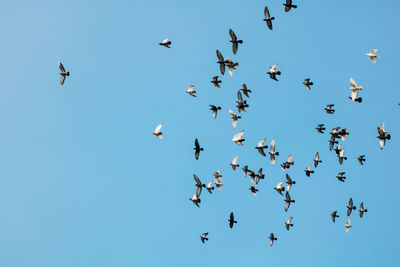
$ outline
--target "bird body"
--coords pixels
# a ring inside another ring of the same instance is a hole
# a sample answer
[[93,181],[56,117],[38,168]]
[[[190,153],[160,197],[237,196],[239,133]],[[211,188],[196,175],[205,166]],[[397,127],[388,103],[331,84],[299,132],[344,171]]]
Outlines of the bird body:
[[331,218],[333,222],[334,224],[336,219],[336,218],[340,217],[337,215],[337,211],[333,211],[331,214]]
[[230,109],[228,110],[231,116],[232,120],[232,128],[235,129],[237,125],[237,121],[242,118],[241,117],[241,116],[238,115]]
[[164,39],[161,43],[158,44],[165,47],[170,48],[171,43],[170,38],[168,38]]
[[210,110],[212,110],[212,114],[214,119],[216,119],[217,115],[217,111],[222,109],[221,108],[219,105],[218,107],[214,105],[208,105],[210,106]]
[[214,76],[212,79],[211,84],[212,82],[214,86],[218,88],[222,87],[218,84],[223,82],[217,78],[219,78],[219,76]]
[[289,12],[291,9],[292,8],[297,8],[297,5],[293,5],[292,2],[292,0],[286,0],[286,2],[282,4],[285,6],[285,12]]
[[326,113],[330,114],[334,114],[335,110],[333,108],[334,104],[330,104],[328,105],[327,105],[325,109]]
[[195,153],[195,157],[197,161],[199,158],[200,151],[203,151],[204,149],[205,148],[201,148],[199,142],[197,138],[195,140],[195,149],[194,147]]
[[376,137],[379,139],[380,149],[382,150],[385,145],[386,141],[391,139],[391,135],[386,131],[385,131],[384,127],[384,123],[383,122],[381,126],[377,128],[378,130],[378,134],[380,134]]
[[274,64],[274,65],[270,67],[269,71],[266,73],[269,74],[270,78],[276,81],[280,81],[276,78],[277,75],[281,75],[281,72],[276,70],[278,64]]
[[317,152],[314,159],[314,166],[315,168],[319,165],[318,164],[322,162],[319,158],[319,152]]
[[206,233],[204,233],[200,236],[201,238],[202,243],[205,243],[205,241],[208,241],[207,234],[208,236],[208,232]]
[[346,205],[347,211],[347,216],[351,216],[349,215],[353,212],[351,211],[356,209],[357,208],[353,205],[353,201],[352,198],[350,198],[347,207]]
[[290,227],[293,227],[293,224],[291,222],[293,218],[294,217],[290,217],[285,223],[286,228],[289,232]]
[[266,140],[266,138],[265,138],[261,140],[260,140],[255,148],[256,149],[257,149],[260,154],[264,156],[266,156],[265,151],[264,153],[264,149],[268,148],[268,145],[264,145],[264,144]]
[[67,72],[64,67],[62,63],[60,62],[58,62],[58,65],[61,72],[59,73],[61,76],[60,83],[61,87],[63,85],[65,81],[67,76],[70,76],[70,72],[69,71]]
[[268,7],[265,7],[264,12],[264,17],[266,17],[262,20],[265,21],[267,25],[270,30],[273,30],[272,20],[275,20],[275,17],[271,17],[269,11]]
[[345,225],[345,232],[348,233],[349,229],[352,228],[351,221],[351,219],[348,219]]
[[236,35],[232,29],[231,30],[230,28],[229,33],[231,37],[231,38],[230,42],[232,43],[233,53],[236,54],[238,49],[238,44],[242,44],[243,42],[242,40],[238,40]]
[[309,165],[308,165],[305,171],[306,174],[309,178],[310,176],[310,174],[315,173],[313,172],[315,171],[311,170],[311,166]]
[[228,221],[229,221],[229,227],[232,228],[233,228],[234,224],[238,222],[234,219],[234,215],[232,211],[230,214],[230,217]]
[[303,83],[303,84],[307,90],[308,91],[312,90],[311,89],[312,84],[313,86],[313,82],[310,82],[310,78],[306,78]]
[[185,92],[194,97],[197,97],[196,92],[197,91],[193,89],[195,85],[193,84],[191,84]]
[[233,162],[229,164],[232,166],[233,170],[236,170],[237,167],[239,167],[239,164],[237,164],[238,158],[238,156],[235,156],[232,161]]
[[162,124],[159,124],[155,129],[153,132],[153,136],[154,134],[157,138],[162,139],[163,139],[162,132],[161,133]]
[[274,189],[281,195],[283,196],[283,193],[281,193],[285,191],[285,188],[282,186],[284,182],[285,181],[282,181],[278,183]]
[[268,152],[270,156],[270,158],[271,164],[275,164],[275,157],[278,156],[279,156],[279,152],[276,152],[275,149],[275,142],[273,139],[270,144],[270,151]]
[[245,140],[245,139],[242,138],[243,134],[244,134],[244,130],[242,130],[242,131],[234,135],[232,139],[230,140],[237,144],[241,146]]
[[373,49],[371,50],[370,51],[370,52],[366,54],[369,58],[372,63],[376,63],[376,59],[379,59],[380,56],[376,54],[378,51],[378,49]]

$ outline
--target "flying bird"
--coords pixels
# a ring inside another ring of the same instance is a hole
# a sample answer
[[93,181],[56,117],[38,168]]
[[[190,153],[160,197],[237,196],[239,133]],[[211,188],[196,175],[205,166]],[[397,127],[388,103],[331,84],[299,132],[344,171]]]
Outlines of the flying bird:
[[235,156],[232,161],[233,162],[229,164],[231,165],[233,170],[236,170],[237,167],[239,167],[239,164],[237,164],[238,158],[238,156]]
[[351,219],[348,219],[345,225],[345,230],[347,234],[348,232],[351,227],[352,229],[351,220]]
[[279,156],[279,152],[276,152],[275,149],[275,142],[273,139],[270,144],[270,151],[268,152],[270,155],[270,160],[272,164],[275,164],[275,157],[278,156]]
[[286,0],[286,2],[282,4],[285,6],[285,12],[289,12],[291,9],[292,8],[297,8],[297,5],[293,5],[292,2],[292,0]]
[[202,243],[206,243],[204,242],[205,240],[208,241],[207,234],[208,236],[208,232],[206,233],[204,233],[200,236],[201,238]]
[[351,96],[349,97],[352,101],[361,103],[362,102],[362,98],[360,97],[358,97],[358,93],[363,90],[363,88],[362,86],[358,86],[356,83],[353,79],[354,78],[350,78],[350,83],[351,87],[349,88],[352,92],[351,91]]
[[370,51],[370,52],[366,54],[369,58],[372,63],[376,63],[376,59],[379,59],[380,56],[376,54],[378,51],[378,49],[373,49],[371,50]]
[[235,134],[231,140],[232,141],[238,145],[240,145],[240,146],[244,144],[242,143],[246,140],[243,138],[242,137],[244,133],[244,130],[240,131],[239,133]]
[[318,164],[322,162],[319,158],[319,152],[317,152],[314,159],[314,167],[317,168]]
[[353,201],[352,198],[350,198],[347,207],[346,205],[347,209],[347,216],[351,216],[349,215],[353,212],[351,211],[356,209],[357,208],[353,205]]
[[334,144],[338,144],[338,140],[337,142],[334,136],[331,136],[330,140],[329,141],[329,149],[331,152],[334,146]]
[[336,177],[339,181],[344,182],[345,182],[346,177],[344,176],[345,172],[339,172],[337,176]]
[[196,92],[196,90],[192,89],[196,86],[193,84],[191,84],[185,92],[194,97],[197,97]]
[[331,214],[331,218],[333,222],[334,224],[336,219],[336,218],[340,217],[337,215],[337,211],[333,211]]
[[250,180],[253,185],[257,183],[256,182],[257,175],[253,170],[249,170],[249,172]]
[[286,169],[290,169],[291,165],[294,165],[294,161],[292,160],[293,156],[294,155],[290,154],[287,161],[281,164],[281,167],[283,171],[286,171]]
[[290,227],[293,227],[293,224],[291,222],[293,218],[294,217],[290,217],[285,223],[286,228],[289,232]]
[[221,108],[219,105],[218,107],[214,105],[208,105],[210,106],[210,110],[212,110],[212,114],[214,119],[216,119],[217,115],[217,111],[222,109]]
[[239,67],[239,63],[237,62],[233,62],[231,59],[227,58],[225,59],[225,63],[228,68],[228,72],[231,77],[232,77],[233,73],[233,69],[234,71],[238,65]]
[[264,17],[263,21],[266,21],[266,23],[269,29],[272,30],[273,30],[272,20],[275,20],[275,17],[271,17],[269,11],[268,7],[265,7],[264,12],[265,19]]
[[228,221],[229,221],[229,227],[232,228],[233,228],[233,225],[238,222],[234,219],[234,215],[232,211],[230,214],[230,217]]
[[333,108],[334,104],[330,104],[328,105],[327,105],[325,109],[326,113],[330,114],[334,114],[335,110]]
[[245,83],[241,86],[244,87],[239,90],[242,91],[244,95],[248,98],[250,97],[249,94],[250,92],[251,94],[251,90],[247,88],[247,86]]
[[280,81],[276,78],[276,75],[281,75],[281,72],[276,70],[278,64],[275,64],[269,68],[271,69],[266,73],[269,74],[270,78],[276,81]]
[[70,76],[70,72],[69,71],[67,72],[64,67],[62,63],[60,62],[58,62],[58,65],[61,72],[59,73],[61,76],[60,83],[61,87],[64,83],[67,76]]
[[271,233],[268,238],[269,238],[269,242],[270,246],[273,246],[274,241],[277,241],[277,238],[273,235],[275,234]]
[[201,189],[202,187],[206,187],[204,183],[203,185],[200,180],[197,176],[197,175],[194,174],[193,176],[196,183],[195,185],[196,187]]
[[264,145],[264,143],[266,140],[266,138],[265,138],[261,140],[260,140],[255,148],[256,149],[257,149],[260,154],[264,156],[266,156],[265,151],[264,153],[264,149],[268,148],[268,145]]
[[154,134],[157,138],[162,139],[163,139],[162,132],[161,133],[162,124],[159,124],[155,129],[153,132],[153,136]]
[[286,191],[287,192],[289,192],[291,188],[292,185],[295,184],[296,184],[296,182],[292,180],[290,176],[287,174],[286,175],[286,181],[287,179],[286,184],[287,184]]
[[340,129],[342,130],[338,132],[339,137],[341,138],[344,143],[345,140],[346,135],[348,135],[351,133],[347,132],[347,128],[342,128],[344,129]]
[[340,151],[338,158],[339,159],[339,163],[342,164],[343,162],[343,160],[347,160],[347,157],[344,156],[344,149],[343,147]]
[[250,172],[250,170],[249,170],[247,165],[246,165],[242,168],[244,177],[246,177],[248,172]]
[[311,166],[309,164],[306,169],[307,170],[304,170],[307,176],[310,177],[310,174],[315,173],[313,172],[315,171],[311,170]]
[[338,146],[337,144],[337,146],[334,150],[338,157],[340,155],[341,147],[340,143]]
[[360,164],[363,165],[363,163],[365,160],[365,155],[362,155],[357,158]]
[[215,178],[214,181],[215,184],[217,189],[221,191],[223,189],[221,188],[223,185],[221,182],[222,178],[220,176],[219,178]]
[[212,194],[212,190],[214,190],[214,189],[213,185],[212,187],[213,181],[212,179],[207,185],[206,187],[205,187],[210,194]]
[[238,90],[237,95],[238,100],[236,101],[237,105],[236,106],[238,109],[239,114],[241,112],[246,112],[245,108],[249,106],[246,101],[245,99],[244,101],[240,90]]
[[201,193],[202,189],[202,187],[197,187],[196,193],[195,193],[193,197],[188,200],[191,200],[197,207],[201,207],[199,205],[200,202],[201,204],[201,201],[199,197]]
[[386,141],[391,139],[391,135],[386,131],[384,129],[384,124],[383,122],[381,126],[377,128],[378,130],[378,134],[380,134],[376,137],[379,139],[380,149],[382,150],[385,145]]
[[218,88],[222,87],[218,84],[223,82],[220,80],[219,81],[219,76],[214,76],[212,79],[211,84],[212,82],[214,86]]
[[304,86],[305,84],[305,88],[309,91],[311,90],[311,86],[313,85],[313,82],[310,82],[310,78],[306,78],[303,83]]
[[360,218],[362,218],[364,213],[369,211],[366,209],[364,209],[364,206],[362,201],[359,208],[359,214]]
[[241,116],[238,115],[230,109],[229,108],[229,112],[231,116],[232,120],[232,128],[235,129],[237,124],[238,119],[241,119]]
[[220,71],[223,76],[225,72],[225,62],[224,58],[219,50],[216,50],[216,52],[218,59],[217,63],[220,65]]
[[256,196],[258,191],[260,190],[257,189],[253,186],[252,185],[249,189],[254,196]]
[[201,148],[199,142],[197,138],[195,140],[195,149],[194,147],[195,152],[195,156],[196,160],[198,160],[200,152],[201,151],[205,150],[203,149],[205,148]]
[[263,168],[260,168],[257,174],[256,175],[256,184],[258,184],[260,179],[264,179],[265,178],[265,174],[263,174]]
[[283,196],[283,191],[284,193],[285,189],[282,185],[283,185],[284,181],[282,181],[278,183],[274,189],[281,195]]
[[318,124],[318,126],[316,128],[318,132],[323,134],[326,129],[324,126],[324,124]]
[[236,54],[238,49],[238,44],[242,44],[244,42],[241,40],[237,40],[237,36],[236,35],[232,29],[231,30],[230,28],[229,33],[231,37],[230,43],[231,41],[233,48],[233,53]]
[[295,203],[295,200],[292,200],[290,196],[289,192],[286,192],[285,197],[285,209],[286,213],[289,208],[290,206],[290,203]]
[[164,39],[161,43],[158,44],[165,47],[170,48],[171,43],[170,38],[168,38]]

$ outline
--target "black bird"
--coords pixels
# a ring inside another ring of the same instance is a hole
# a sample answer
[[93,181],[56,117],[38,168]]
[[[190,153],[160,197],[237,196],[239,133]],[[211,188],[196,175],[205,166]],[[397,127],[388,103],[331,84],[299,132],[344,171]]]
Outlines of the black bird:
[[238,90],[237,95],[238,100],[236,101],[237,105],[236,106],[238,109],[239,114],[241,112],[246,112],[245,108],[249,107],[249,106],[246,101],[245,99],[244,101],[240,90]]
[[279,182],[275,188],[274,188],[279,194],[283,196],[283,191],[284,193],[285,189],[282,185],[283,185],[284,181],[280,181],[282,182]]
[[286,171],[286,169],[290,169],[292,164],[293,165],[294,165],[294,161],[292,160],[293,156],[294,155],[290,154],[287,161],[283,163],[281,163],[281,167],[283,171]]
[[238,49],[238,44],[242,44],[244,42],[241,40],[237,40],[237,36],[236,35],[232,29],[231,30],[230,28],[229,33],[231,37],[230,43],[231,42],[232,42],[233,48],[233,53],[236,54]]
[[200,187],[206,187],[204,183],[203,185],[200,180],[197,176],[197,175],[194,174],[193,176],[195,181],[196,181],[196,182],[195,186],[198,187],[202,188]]
[[210,106],[210,110],[212,110],[213,114],[213,118],[216,119],[217,115],[217,111],[222,109],[221,108],[219,105],[218,107],[214,105],[208,105]]
[[273,235],[275,234],[271,233],[268,238],[269,238],[270,247],[271,246],[273,246],[274,241],[277,241],[277,238]]
[[254,196],[256,196],[256,195],[259,190],[257,189],[253,186],[252,185],[249,189]]
[[340,155],[341,147],[341,145],[339,145],[335,148],[334,149],[334,150],[338,157]]
[[224,75],[225,71],[225,62],[224,58],[219,50],[216,50],[216,52],[218,59],[217,63],[220,64],[220,70],[222,75]]
[[360,164],[363,165],[363,163],[365,160],[365,155],[362,155],[357,158]]
[[338,132],[338,134],[342,140],[342,141],[346,141],[345,140],[346,135],[348,135],[351,133],[347,132],[347,128],[343,128],[342,130]]
[[315,169],[318,165],[318,164],[322,162],[323,161],[319,159],[319,152],[317,152],[314,159],[314,165]]
[[292,2],[292,0],[287,0],[285,1],[287,2],[282,4],[285,6],[285,12],[287,12],[291,10],[291,8],[297,8],[297,5],[293,5]]
[[252,170],[249,170],[249,174],[251,183],[254,184],[256,183],[257,174]]
[[335,110],[332,108],[334,105],[335,104],[331,104],[327,105],[325,109],[326,113],[330,114],[334,114]]
[[251,170],[248,169],[248,165],[246,165],[242,168],[244,176],[246,177],[248,172]]
[[346,206],[347,208],[347,216],[351,216],[349,215],[353,212],[351,211],[356,209],[357,208],[353,205],[353,201],[351,197],[349,200],[348,206]]
[[289,232],[290,227],[293,227],[293,224],[291,222],[293,218],[294,217],[290,217],[285,223],[286,228]]
[[309,92],[311,89],[312,84],[313,86],[313,82],[310,82],[310,78],[306,78],[303,83],[303,86],[304,84],[306,88]]
[[170,38],[168,38],[164,39],[161,43],[158,44],[165,47],[170,48],[171,43]]
[[58,65],[61,72],[59,73],[61,76],[60,85],[62,86],[64,83],[67,76],[70,76],[70,72],[68,71],[67,73],[62,63],[60,62],[58,62]]
[[329,150],[332,151],[334,144],[338,144],[338,140],[337,142],[333,136],[332,135],[329,141]]
[[381,150],[382,150],[386,142],[386,140],[390,140],[391,139],[391,135],[386,131],[384,129],[384,124],[383,122],[381,126],[377,128],[379,136],[376,137],[380,140],[379,141]]
[[275,17],[271,17],[269,12],[268,7],[265,7],[264,13],[265,19],[264,17],[263,21],[266,21],[267,25],[270,30],[273,30],[272,21],[273,20],[275,20]]
[[231,59],[227,58],[225,60],[225,64],[228,68],[229,75],[232,77],[233,73],[233,69],[234,71],[238,65],[239,67],[239,63],[237,62],[233,62]]
[[202,243],[206,243],[204,242],[205,240],[208,241],[207,234],[208,236],[208,232],[206,233],[204,233],[200,236],[201,238]]
[[316,128],[318,132],[323,134],[326,129],[324,126],[324,124],[318,124],[317,128]]
[[195,152],[195,156],[196,160],[198,160],[200,152],[201,151],[205,150],[203,149],[205,148],[201,148],[199,144],[197,137],[195,140],[195,149],[194,147]]
[[335,223],[335,219],[339,217],[337,214],[337,211],[333,211],[330,215],[331,215],[331,218],[334,223]]
[[336,177],[339,181],[344,182],[345,182],[346,177],[344,176],[345,172],[339,172],[337,176]]
[[295,184],[296,184],[296,182],[292,180],[288,174],[286,174],[286,181],[287,179],[286,184],[287,184],[286,191],[289,192],[291,188],[292,185]]
[[214,86],[218,88],[222,87],[218,84],[223,82],[220,80],[218,80],[219,76],[214,76],[212,79],[211,84],[212,82]]
[[359,214],[360,218],[362,218],[364,213],[368,211],[367,209],[364,209],[363,202],[361,202],[359,209]]
[[242,86],[244,87],[239,90],[242,91],[244,95],[248,98],[250,97],[249,94],[250,92],[251,94],[251,90],[246,87],[248,86],[244,83]]
[[265,154],[264,149],[267,149],[268,147],[268,145],[264,145],[264,144],[266,140],[266,138],[265,138],[261,140],[260,140],[255,148],[256,149],[257,149],[260,154],[264,156],[266,156],[266,152]]
[[263,174],[263,168],[260,168],[257,174],[256,175],[256,184],[258,184],[260,179],[264,179],[265,178],[265,174]]
[[332,129],[330,133],[331,134],[331,138],[334,139],[340,138],[340,131],[339,131],[341,127],[336,127]]
[[238,222],[234,220],[234,215],[232,211],[230,214],[230,217],[228,221],[229,221],[229,227],[232,228],[233,228],[233,225]]
[[287,211],[289,209],[290,205],[290,203],[295,203],[295,200],[292,200],[290,196],[288,190],[285,195],[285,201],[284,199],[285,203],[285,211]]
[[281,72],[276,70],[278,64],[275,64],[269,68],[271,69],[266,73],[269,74],[270,78],[276,81],[280,81],[276,78],[276,75],[281,75]]
[[315,171],[311,170],[311,166],[309,164],[306,169],[307,170],[304,170],[307,176],[310,177],[310,174],[315,173],[313,172]]

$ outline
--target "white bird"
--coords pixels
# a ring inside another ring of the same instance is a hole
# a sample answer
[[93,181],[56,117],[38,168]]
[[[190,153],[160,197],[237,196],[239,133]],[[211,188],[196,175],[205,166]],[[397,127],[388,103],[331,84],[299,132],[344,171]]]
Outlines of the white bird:
[[275,152],[275,142],[273,139],[270,144],[270,151],[268,152],[270,155],[270,160],[272,164],[275,164],[275,156],[278,156],[279,154],[279,152]]
[[241,116],[239,116],[234,112],[230,109],[229,108],[229,112],[231,116],[232,120],[232,128],[235,129],[237,124],[238,119],[241,119]]
[[370,51],[370,52],[366,54],[369,58],[372,63],[376,63],[376,58],[377,60],[380,56],[376,54],[378,51],[378,49],[373,49],[371,50]]
[[284,182],[285,181],[282,181],[278,183],[274,189],[281,195],[283,196],[282,192],[286,191],[284,190],[286,189],[282,186]]
[[293,218],[294,217],[290,217],[285,223],[286,228],[289,232],[290,227],[293,227],[293,224],[291,222]]
[[352,226],[350,223],[351,223],[351,219],[348,219],[345,225],[345,230],[347,234],[349,230],[349,229],[353,227]]
[[358,97],[358,93],[363,90],[363,87],[357,85],[353,78],[350,78],[350,83],[351,87],[349,88],[352,92],[351,93],[350,99],[353,101],[360,102],[362,101],[361,98]]
[[239,164],[237,164],[238,158],[238,156],[235,156],[232,161],[233,162],[229,164],[232,166],[233,170],[236,170],[237,167],[239,167]]
[[243,143],[242,142],[246,140],[242,138],[243,134],[244,134],[244,130],[242,130],[242,131],[234,135],[232,139],[230,140],[239,145],[243,145]]
[[171,43],[170,38],[168,38],[164,39],[161,43],[158,44],[165,47],[170,48]]
[[212,180],[207,184],[206,188],[209,193],[212,194],[212,190],[214,190],[214,187],[212,186],[213,180]]
[[218,190],[222,190],[221,186],[223,186],[222,182],[221,184],[222,177],[217,177],[219,178],[214,178],[214,182]]
[[161,133],[162,124],[159,124],[155,129],[153,133],[154,135],[160,139],[163,139],[162,132]]
[[192,89],[196,86],[193,84],[191,84],[185,92],[194,97],[197,97],[196,92],[196,90]]

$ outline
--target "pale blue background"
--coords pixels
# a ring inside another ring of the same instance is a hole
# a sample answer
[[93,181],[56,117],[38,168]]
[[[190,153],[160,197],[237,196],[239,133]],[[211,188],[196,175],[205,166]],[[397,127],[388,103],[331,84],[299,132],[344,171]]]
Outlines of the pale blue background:
[[[115,1],[2,1],[0,7],[0,267],[167,266],[398,266],[399,243],[398,208],[400,180],[396,169],[399,146],[399,42],[398,1],[325,1],[319,0],[297,1],[298,9],[285,14],[281,1],[185,1],[179,0]],[[289,173],[297,182],[290,193],[296,201],[285,214],[282,199],[272,188],[285,177],[278,165],[273,166],[252,148],[264,137],[276,140],[280,164],[293,152],[295,164]],[[328,135],[319,135],[313,128],[319,123],[325,123],[329,131],[334,126],[348,127],[350,134],[344,145],[348,159],[341,167],[334,153],[328,151]],[[207,183],[216,169],[222,170],[224,186],[222,192],[202,195],[201,209],[188,201],[195,191],[193,172]],[[250,182],[228,165],[235,155],[239,155],[239,165],[266,169],[266,179],[259,184],[259,195],[255,198],[248,192]],[[234,107],[236,92],[244,81],[252,91],[248,111],[233,132],[227,110]],[[225,74],[220,90],[208,81],[219,72],[215,49],[240,63],[232,78]],[[362,220],[357,212],[351,215],[353,227],[347,236],[344,231],[345,207],[350,196],[358,206],[362,200],[369,211]],[[350,76],[364,87],[362,105],[348,100]],[[376,128],[383,120],[392,137],[383,151],[379,149]],[[318,150],[323,162],[309,180],[303,172]],[[232,55],[228,31],[231,27],[244,42],[236,56]],[[57,63],[60,59],[71,73],[64,86],[60,87]],[[279,83],[269,79],[264,72],[276,62],[282,72]],[[269,31],[262,20],[265,4],[275,18],[273,32]],[[364,54],[373,48],[378,48],[382,58],[374,66]],[[244,147],[231,143],[232,134],[246,129]],[[205,150],[196,162],[192,147],[196,136]],[[159,122],[163,124],[165,140],[158,140],[151,133]],[[196,100],[183,92],[193,82],[200,96]],[[217,120],[212,119],[208,104],[223,106]],[[308,93],[301,84],[305,77],[311,77],[316,85]],[[232,210],[237,216],[238,224],[229,230],[227,219]],[[172,37],[172,49],[162,48],[157,44],[166,37]],[[346,171],[348,179],[343,185],[334,178],[339,171]],[[293,215],[294,228],[288,233],[284,227],[284,220]],[[337,111],[333,116],[324,113],[323,107],[333,102]],[[279,239],[272,248],[268,245],[267,236],[273,231]],[[329,215],[335,208],[341,216],[334,225]],[[199,235],[209,231],[209,243],[201,244]],[[366,166],[360,166],[355,158],[366,153]]]

